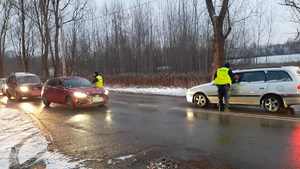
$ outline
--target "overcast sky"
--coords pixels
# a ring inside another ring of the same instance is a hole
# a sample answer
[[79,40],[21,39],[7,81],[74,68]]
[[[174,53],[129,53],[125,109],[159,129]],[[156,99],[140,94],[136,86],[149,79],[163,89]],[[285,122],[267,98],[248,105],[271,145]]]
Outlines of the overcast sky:
[[[289,8],[285,7],[279,4],[284,0],[266,0],[264,1],[268,3],[267,4],[265,4],[272,8],[273,18],[273,30],[272,37],[271,39],[272,43],[283,43],[287,41],[289,39],[294,39],[296,35],[295,32],[297,32],[297,28],[295,24],[291,22],[290,13]],[[108,3],[114,0],[94,0],[98,7],[98,8],[100,12],[101,6],[106,2]],[[128,6],[125,8],[132,6],[133,6],[136,1],[137,0],[121,0]],[[144,2],[150,1],[148,0],[141,0]],[[256,0],[249,0],[247,1],[253,2]],[[155,0],[158,1],[166,1],[164,0]],[[198,1],[203,1],[205,4],[204,0],[200,0]]]

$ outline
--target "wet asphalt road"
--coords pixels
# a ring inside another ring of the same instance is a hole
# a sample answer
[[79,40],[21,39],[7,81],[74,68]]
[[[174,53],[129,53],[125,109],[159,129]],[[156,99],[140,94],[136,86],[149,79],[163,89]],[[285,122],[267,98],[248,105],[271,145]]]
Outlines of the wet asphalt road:
[[88,167],[99,169],[103,168],[142,169],[164,158],[169,159],[176,164],[174,168],[195,168],[227,168],[250,169],[300,169],[300,112],[293,115],[275,114],[267,114],[257,109],[236,107],[231,112],[219,113],[214,109],[206,110],[198,109],[186,104],[184,97],[174,97],[142,95],[110,93],[110,103],[106,107],[98,108],[86,108],[76,111],[71,110],[61,105],[53,105],[49,108],[44,108],[39,100],[30,100],[19,103],[12,101],[4,102],[2,106],[20,110],[32,116],[53,144],[49,146],[75,158],[85,160]]

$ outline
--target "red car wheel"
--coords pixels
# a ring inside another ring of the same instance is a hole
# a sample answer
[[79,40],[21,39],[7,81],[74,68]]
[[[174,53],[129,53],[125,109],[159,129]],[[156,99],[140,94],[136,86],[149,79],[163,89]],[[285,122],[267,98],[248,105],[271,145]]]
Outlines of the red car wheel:
[[76,109],[76,105],[73,100],[72,97],[68,96],[66,100],[67,106],[73,109],[73,110]]

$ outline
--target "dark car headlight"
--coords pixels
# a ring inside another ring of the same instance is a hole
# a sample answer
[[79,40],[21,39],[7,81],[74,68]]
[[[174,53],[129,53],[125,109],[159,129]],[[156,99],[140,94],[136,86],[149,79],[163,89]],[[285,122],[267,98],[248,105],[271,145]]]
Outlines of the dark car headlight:
[[20,86],[19,89],[21,92],[26,93],[29,91],[29,87],[25,86]]

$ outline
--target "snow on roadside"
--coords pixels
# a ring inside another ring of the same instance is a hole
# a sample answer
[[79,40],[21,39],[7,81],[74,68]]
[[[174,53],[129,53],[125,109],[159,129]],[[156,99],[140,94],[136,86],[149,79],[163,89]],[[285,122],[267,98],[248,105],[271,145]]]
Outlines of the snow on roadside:
[[1,169],[16,168],[30,168],[30,166],[35,164],[39,164],[43,166],[48,169],[66,169],[81,168],[85,168],[81,162],[82,161],[76,161],[73,159],[57,152],[52,152],[48,151],[48,143],[44,136],[43,136],[38,128],[34,126],[32,119],[23,113],[17,111],[13,109],[1,108],[0,111],[0,167]]
[[138,94],[150,94],[157,95],[174,96],[185,96],[187,89],[185,88],[161,87],[148,87],[150,88],[144,87],[116,87],[112,86],[114,87],[108,87],[106,88],[110,91],[119,92],[133,93]]

